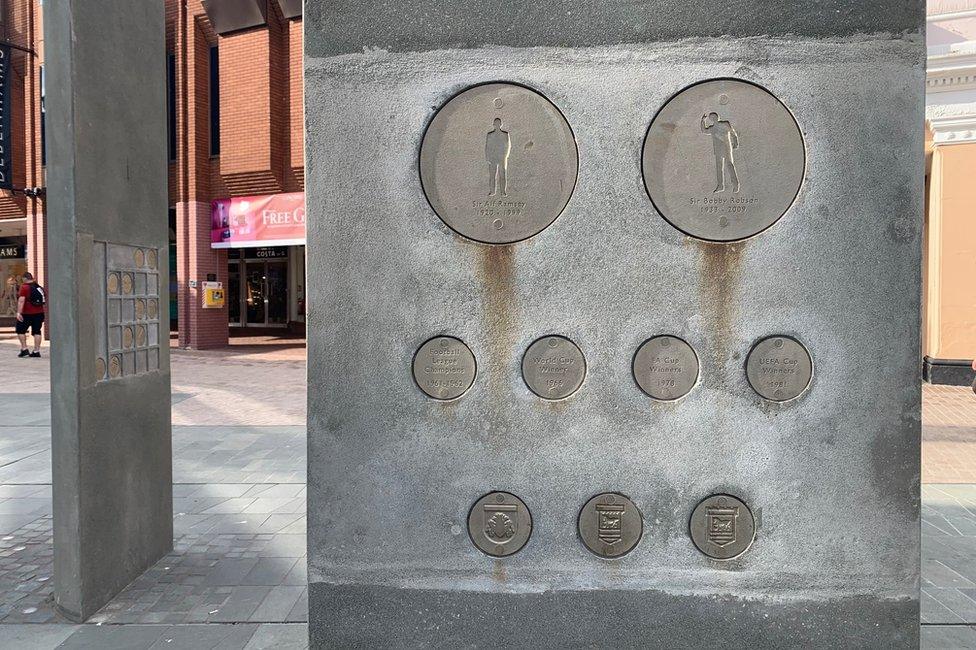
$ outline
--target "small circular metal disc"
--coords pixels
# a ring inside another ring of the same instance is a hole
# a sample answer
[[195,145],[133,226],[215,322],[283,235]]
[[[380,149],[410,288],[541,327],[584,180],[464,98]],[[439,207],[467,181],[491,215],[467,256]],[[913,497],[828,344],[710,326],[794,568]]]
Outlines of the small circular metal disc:
[[136,344],[138,347],[142,347],[146,345],[146,341],[147,333],[145,325],[138,325],[136,331]]
[[146,260],[147,266],[151,269],[155,269],[157,264],[157,253],[154,249],[149,249],[146,253]]
[[418,350],[413,359],[413,376],[419,388],[430,397],[441,400],[450,400],[458,398],[470,388],[474,381],[476,373],[476,363],[474,355],[466,345],[458,339],[446,336],[438,336],[427,341]]
[[107,280],[107,290],[109,294],[117,294],[120,288],[120,284],[119,275],[116,273],[109,273]]
[[100,381],[105,379],[106,371],[106,364],[104,358],[98,357],[95,364],[95,369],[96,381]]
[[148,302],[148,315],[150,319],[156,319],[158,312],[158,302],[154,299],[150,299]]
[[646,189],[657,210],[675,227],[692,237],[719,242],[748,238],[768,228],[782,217],[793,203],[799,191],[805,172],[805,147],[800,129],[790,111],[773,95],[759,86],[744,81],[722,79],[701,82],[683,90],[669,100],[655,117],[648,131],[643,150],[643,172]]
[[131,327],[125,327],[123,330],[123,348],[128,348],[132,347],[133,341],[133,332]]
[[728,560],[743,554],[751,545],[755,536],[755,520],[749,508],[740,500],[734,496],[720,494],[707,497],[693,511],[690,521],[690,533],[695,546],[704,554],[714,559]]
[[433,209],[447,225],[464,237],[488,244],[506,244],[532,237],[553,223],[566,206],[575,187],[578,169],[578,152],[574,136],[567,122],[556,106],[539,93],[519,85],[504,83],[490,83],[469,88],[452,98],[437,112],[424,135],[420,156],[420,174],[425,193]]
[[782,336],[773,336],[760,341],[751,349],[746,362],[746,372],[749,383],[760,396],[768,400],[780,402],[791,400],[802,394],[810,384],[812,377],[812,359],[806,348],[793,338]]
[[479,550],[493,557],[504,557],[512,555],[523,548],[531,535],[532,525],[531,513],[521,499],[507,492],[492,492],[479,499],[472,508],[468,517],[468,529],[471,540]]
[[138,268],[143,266],[145,262],[145,252],[141,249],[136,249],[133,255],[135,268],[136,266]]
[[135,302],[135,312],[137,320],[141,320],[145,318],[146,312],[146,301],[143,299],[137,299]]
[[643,520],[641,512],[629,498],[616,493],[604,493],[593,497],[584,505],[579,515],[578,528],[580,537],[587,549],[596,555],[605,558],[617,558],[631,551],[640,541],[643,531]]
[[121,358],[117,355],[112,355],[110,362],[109,371],[110,377],[114,378],[121,375]]
[[121,277],[122,281],[122,290],[124,294],[131,294],[133,290],[133,286],[134,282],[132,275],[128,273],[123,273]]
[[699,374],[699,363],[697,355],[691,346],[680,338],[666,335],[654,337],[643,343],[635,354],[633,362],[633,375],[640,388],[653,399],[668,401],[677,399],[687,394],[696,384]]
[[522,372],[525,383],[533,393],[547,400],[557,400],[565,398],[576,392],[583,383],[586,370],[585,358],[578,346],[570,340],[561,336],[554,335],[541,338],[532,343],[522,358]]

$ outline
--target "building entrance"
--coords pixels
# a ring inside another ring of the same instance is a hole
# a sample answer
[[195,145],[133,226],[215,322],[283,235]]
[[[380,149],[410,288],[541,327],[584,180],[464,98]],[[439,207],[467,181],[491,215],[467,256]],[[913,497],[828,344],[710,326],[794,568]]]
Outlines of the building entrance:
[[227,296],[229,303],[229,317],[230,325],[244,327],[286,327],[288,322],[288,259],[273,260],[243,259],[229,261],[228,287]]

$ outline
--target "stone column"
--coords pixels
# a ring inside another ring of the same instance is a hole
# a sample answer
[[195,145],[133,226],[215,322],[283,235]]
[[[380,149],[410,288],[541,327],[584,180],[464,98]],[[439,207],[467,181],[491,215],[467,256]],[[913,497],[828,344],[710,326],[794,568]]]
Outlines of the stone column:
[[89,2],[58,0],[44,6],[48,125],[47,214],[49,225],[50,312],[55,336],[52,345],[52,441],[54,512],[55,597],[58,610],[72,620],[85,620],[172,547],[172,479],[169,372],[164,9],[156,0],[105,0],[94,12]]
[[305,51],[309,307],[309,582],[311,643],[315,647],[917,647],[919,607],[919,303],[923,160],[924,11],[922,1],[613,2],[420,0],[392,3],[306,0]]

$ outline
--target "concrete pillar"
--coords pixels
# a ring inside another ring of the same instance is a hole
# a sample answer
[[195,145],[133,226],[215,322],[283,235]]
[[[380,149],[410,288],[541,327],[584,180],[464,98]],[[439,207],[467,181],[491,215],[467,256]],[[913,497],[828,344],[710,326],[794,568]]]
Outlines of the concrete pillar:
[[50,312],[55,336],[52,346],[52,441],[54,512],[55,600],[59,611],[72,620],[85,620],[172,547],[172,481],[168,323],[165,73],[163,4],[154,0],[105,0],[94,12],[90,2],[58,0],[44,4],[48,115],[47,214],[49,221]]
[[309,309],[308,563],[312,647],[825,647],[917,647],[919,613],[919,300],[923,161],[924,7],[920,0],[617,2],[418,0],[395,3],[305,0],[305,51]]

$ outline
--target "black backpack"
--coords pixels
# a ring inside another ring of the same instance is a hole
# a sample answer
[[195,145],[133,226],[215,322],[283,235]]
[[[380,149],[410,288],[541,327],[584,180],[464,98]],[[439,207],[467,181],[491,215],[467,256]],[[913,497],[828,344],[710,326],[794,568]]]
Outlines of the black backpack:
[[46,304],[46,295],[44,290],[38,283],[32,283],[28,300],[33,306],[42,307]]

